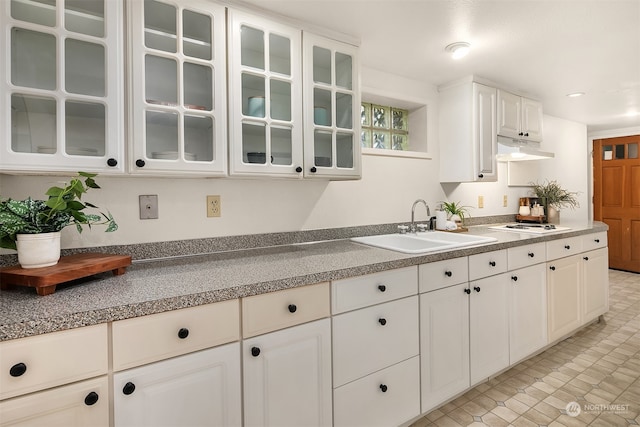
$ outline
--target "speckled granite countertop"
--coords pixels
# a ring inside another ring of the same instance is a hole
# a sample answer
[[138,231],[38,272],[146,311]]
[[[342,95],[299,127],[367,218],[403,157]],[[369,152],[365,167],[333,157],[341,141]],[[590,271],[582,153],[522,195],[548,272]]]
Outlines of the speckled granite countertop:
[[485,226],[472,227],[469,232],[498,238],[497,242],[474,247],[416,255],[405,254],[355,243],[347,239],[297,244],[133,263],[124,275],[116,276],[106,273],[66,285],[59,285],[54,294],[42,297],[37,296],[33,288],[16,287],[0,293],[0,342],[24,337],[140,316],[333,280],[426,263],[537,242],[607,230],[606,224],[594,223],[581,226],[572,226],[572,231],[543,235],[536,235],[494,231]]

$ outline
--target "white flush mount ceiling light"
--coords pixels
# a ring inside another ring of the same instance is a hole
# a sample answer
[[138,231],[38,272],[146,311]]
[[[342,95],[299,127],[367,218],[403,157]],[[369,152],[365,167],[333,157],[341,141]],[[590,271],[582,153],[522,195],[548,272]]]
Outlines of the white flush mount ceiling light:
[[470,49],[470,44],[466,42],[457,42],[450,44],[445,47],[445,51],[451,53],[453,59],[459,59],[465,56],[469,53]]
[[574,92],[566,95],[568,97],[573,98],[580,97],[586,94],[583,92]]

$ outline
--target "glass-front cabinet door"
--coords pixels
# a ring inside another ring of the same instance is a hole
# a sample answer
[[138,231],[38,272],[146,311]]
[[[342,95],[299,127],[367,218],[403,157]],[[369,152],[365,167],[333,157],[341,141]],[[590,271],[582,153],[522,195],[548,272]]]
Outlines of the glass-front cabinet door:
[[302,85],[300,52],[301,48],[301,31],[261,18],[230,9],[228,30],[229,46],[229,108],[230,114],[229,133],[230,167],[232,175],[269,174],[279,176],[302,176],[303,149],[302,138]]
[[305,168],[304,173],[307,178],[314,176],[349,179],[359,179],[361,174],[360,121],[360,96],[357,48],[351,45],[331,40],[308,33],[304,33],[304,110],[305,135],[304,144]]
[[0,4],[0,44],[2,51],[0,62],[0,170],[123,172],[124,164],[122,59],[123,55],[122,2],[118,0],[2,0]]
[[184,2],[153,0],[129,0],[131,54],[130,81],[130,147],[131,173],[154,172],[209,175],[226,175],[226,140],[225,13],[224,7],[207,1],[195,0]]

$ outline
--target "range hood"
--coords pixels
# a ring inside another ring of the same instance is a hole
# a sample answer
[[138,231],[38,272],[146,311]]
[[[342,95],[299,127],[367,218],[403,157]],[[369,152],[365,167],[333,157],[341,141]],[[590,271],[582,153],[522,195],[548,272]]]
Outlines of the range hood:
[[554,158],[554,153],[542,151],[540,149],[540,144],[537,142],[515,139],[502,136],[498,136],[498,147],[496,157],[497,161],[505,162],[512,161],[524,161],[545,159]]

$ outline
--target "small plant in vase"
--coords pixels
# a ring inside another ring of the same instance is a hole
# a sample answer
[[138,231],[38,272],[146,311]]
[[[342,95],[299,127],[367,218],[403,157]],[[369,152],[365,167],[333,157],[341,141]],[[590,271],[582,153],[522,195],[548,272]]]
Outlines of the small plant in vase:
[[540,204],[545,207],[548,223],[559,223],[559,209],[566,208],[574,209],[580,206],[577,198],[578,192],[571,192],[563,188],[555,181],[546,181],[542,184],[530,182],[532,189],[531,191],[533,195],[540,199]]
[[[82,195],[91,188],[96,189],[100,188],[93,178],[98,174],[78,172],[78,174],[62,187],[54,186],[49,188],[45,194],[48,200],[40,200],[29,198],[22,200],[6,199],[0,198],[0,247],[17,250],[20,264],[25,268],[35,268],[57,264],[60,254],[60,233],[63,228],[74,224],[80,234],[83,230],[83,226],[106,225],[106,231],[111,232],[117,230],[118,226],[111,214],[100,212],[96,214],[83,212],[87,208],[98,209],[94,204],[81,201]],[[46,241],[52,243],[54,254],[50,254],[35,243],[34,239],[38,241]],[[41,252],[46,252],[47,260],[37,260]]]
[[464,225],[465,218],[470,217],[470,215],[468,212],[469,206],[465,206],[461,205],[461,202],[441,202],[442,210],[446,212],[449,220],[456,222],[459,228]]

